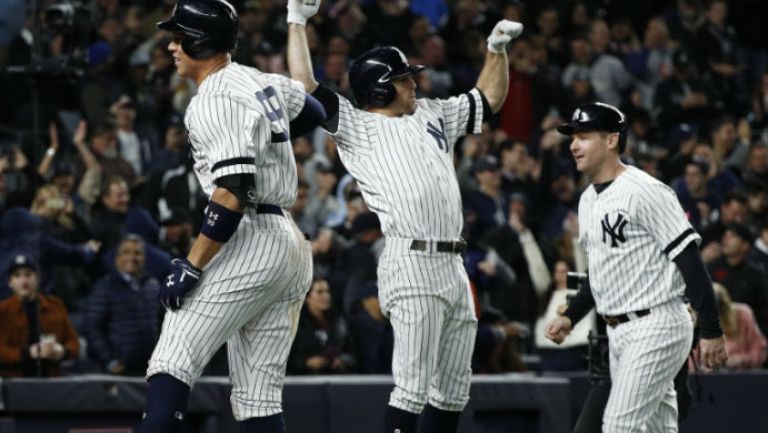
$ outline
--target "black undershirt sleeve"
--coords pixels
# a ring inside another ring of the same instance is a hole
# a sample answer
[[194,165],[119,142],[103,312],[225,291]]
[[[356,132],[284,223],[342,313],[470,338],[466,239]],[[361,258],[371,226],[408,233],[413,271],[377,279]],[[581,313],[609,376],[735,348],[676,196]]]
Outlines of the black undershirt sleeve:
[[595,307],[595,302],[588,279],[587,277],[583,281],[578,291],[570,300],[564,316],[570,318],[572,326],[575,326],[591,309]]
[[336,133],[338,129],[339,100],[339,96],[322,84],[319,84],[317,88],[312,92],[311,96],[318,100],[325,110],[326,119],[324,123],[322,123],[324,129],[331,133]]
[[699,319],[700,338],[710,339],[722,336],[723,332],[720,326],[718,309],[710,276],[703,262],[699,250],[692,241],[674,260],[682,275],[686,285],[686,297],[690,300],[692,308],[697,312]]
[[239,202],[242,207],[250,207],[255,208],[258,204],[248,197],[248,192],[255,187],[255,180],[253,175],[248,173],[241,173],[223,176],[215,180],[214,183],[217,187],[225,189],[237,197]]
[[290,129],[291,137],[295,138],[305,134],[321,124],[326,118],[326,114],[322,105],[313,97],[307,94],[305,97],[305,104],[300,113],[294,119],[290,121]]

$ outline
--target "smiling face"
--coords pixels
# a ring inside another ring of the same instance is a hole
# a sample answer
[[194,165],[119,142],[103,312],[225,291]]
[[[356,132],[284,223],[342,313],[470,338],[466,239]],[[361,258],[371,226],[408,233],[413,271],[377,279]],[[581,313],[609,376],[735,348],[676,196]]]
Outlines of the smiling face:
[[136,277],[143,271],[145,262],[144,247],[143,243],[137,240],[124,240],[119,246],[115,260],[116,268],[121,272]]
[[619,133],[609,133],[597,131],[575,131],[572,136],[572,141],[570,147],[578,171],[593,175],[599,171],[604,165],[607,162],[618,157],[618,153],[613,149],[617,149]]
[[178,75],[185,78],[195,78],[196,75],[199,69],[200,62],[192,58],[183,50],[181,45],[184,35],[180,33],[174,33],[173,38],[167,47],[173,58],[174,64],[176,67]]

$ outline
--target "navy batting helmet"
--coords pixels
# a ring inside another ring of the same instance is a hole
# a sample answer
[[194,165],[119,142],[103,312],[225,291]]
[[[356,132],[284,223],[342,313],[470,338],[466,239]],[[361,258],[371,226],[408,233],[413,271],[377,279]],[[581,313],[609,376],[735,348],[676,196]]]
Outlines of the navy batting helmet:
[[238,29],[238,16],[234,7],[224,0],[179,0],[175,5],[170,19],[157,23],[157,28],[185,35],[180,45],[186,54],[195,59],[202,59],[210,57],[216,53],[230,51],[235,47]]
[[626,144],[627,128],[627,123],[625,115],[618,109],[611,105],[599,102],[588,102],[580,105],[574,112],[570,121],[557,127],[558,132],[565,135],[571,135],[577,131],[597,131],[614,132],[620,134],[619,143],[619,153],[623,153]]
[[425,66],[417,65],[409,65],[405,56],[399,49],[391,46],[385,46],[372,49],[364,53],[354,60],[349,72],[350,85],[357,103],[361,107],[371,106],[378,107],[383,107],[394,101],[396,90],[391,81],[421,72]]

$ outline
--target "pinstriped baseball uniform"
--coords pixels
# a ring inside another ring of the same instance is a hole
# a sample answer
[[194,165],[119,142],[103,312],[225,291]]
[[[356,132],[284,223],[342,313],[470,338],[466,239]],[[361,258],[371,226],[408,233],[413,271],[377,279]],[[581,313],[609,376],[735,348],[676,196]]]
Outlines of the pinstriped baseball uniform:
[[689,353],[692,340],[692,321],[681,299],[685,290],[685,282],[673,259],[692,242],[697,242],[701,239],[689,224],[673,190],[637,168],[629,166],[610,185],[599,193],[592,185],[582,194],[579,205],[580,242],[588,254],[590,284],[598,313],[612,316],[650,309],[649,315],[631,320],[608,330],[612,386],[603,421],[603,432],[677,432],[677,411],[673,379]]
[[470,363],[477,324],[467,276],[460,255],[435,252],[431,242],[428,252],[410,250],[412,240],[443,241],[458,241],[463,224],[461,199],[453,162],[453,147],[458,138],[468,133],[480,133],[482,121],[482,100],[478,90],[474,89],[468,93],[443,100],[419,99],[414,114],[397,117],[388,117],[355,108],[348,100],[339,97],[338,131],[332,131],[342,161],[357,181],[367,204],[380,218],[386,243],[378,268],[380,304],[391,321],[395,335],[393,370],[395,385],[389,405],[418,414],[427,403],[444,410],[459,411],[467,404],[471,376]]
[[[247,209],[234,235],[204,268],[200,283],[188,296],[180,310],[166,313],[161,336],[150,361],[147,377],[160,373],[168,373],[191,386],[217,349],[226,341],[233,390],[231,400],[236,420],[266,416],[281,412],[281,394],[286,360],[295,332],[300,309],[311,282],[312,264],[309,245],[286,211],[283,216],[272,214],[258,214],[252,207]],[[256,187],[248,194],[253,203],[270,204],[284,208],[293,205],[297,188],[297,173],[288,134],[288,122],[302,110],[305,97],[302,85],[279,75],[266,74],[254,69],[232,63],[208,77],[202,84],[189,107],[185,118],[195,161],[195,171],[204,191],[210,195],[215,188],[214,180],[224,175],[245,173],[254,175]]]

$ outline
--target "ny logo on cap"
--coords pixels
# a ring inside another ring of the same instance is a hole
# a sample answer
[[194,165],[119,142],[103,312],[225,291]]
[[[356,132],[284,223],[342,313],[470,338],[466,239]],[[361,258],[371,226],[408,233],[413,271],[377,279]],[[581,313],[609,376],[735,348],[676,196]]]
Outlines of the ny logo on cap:
[[578,109],[573,113],[572,120],[572,121],[585,122],[587,122],[591,120],[589,115],[587,112],[580,109]]

